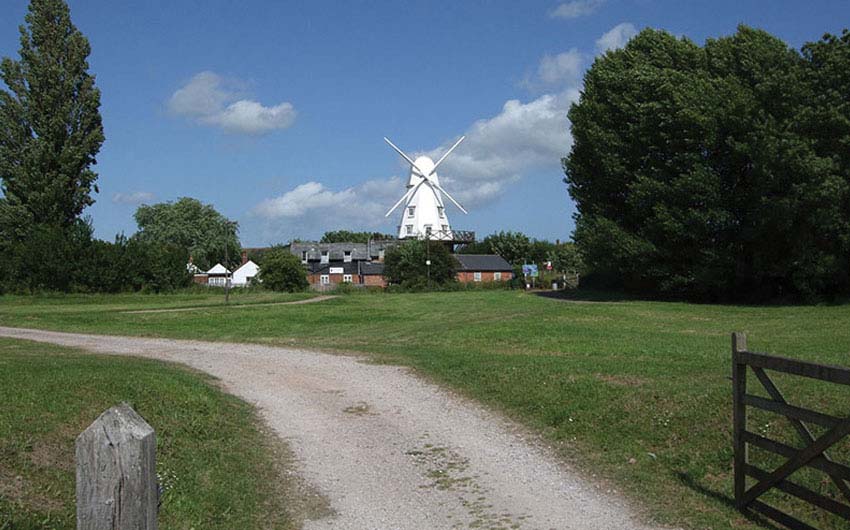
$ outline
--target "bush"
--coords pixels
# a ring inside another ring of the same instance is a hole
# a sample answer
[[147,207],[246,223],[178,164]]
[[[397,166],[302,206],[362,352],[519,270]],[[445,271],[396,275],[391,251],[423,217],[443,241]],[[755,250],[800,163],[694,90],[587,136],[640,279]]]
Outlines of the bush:
[[293,292],[302,291],[307,288],[309,284],[306,277],[306,273],[300,260],[290,252],[283,248],[276,247],[265,254],[262,268],[257,277],[264,287],[276,291],[282,291]]
[[[384,275],[390,284],[396,284],[410,290],[426,290],[434,287],[456,282],[455,274],[457,263],[454,257],[443,243],[432,241],[427,242],[418,240],[411,240],[389,250],[385,255]],[[425,263],[430,259],[430,267]]]

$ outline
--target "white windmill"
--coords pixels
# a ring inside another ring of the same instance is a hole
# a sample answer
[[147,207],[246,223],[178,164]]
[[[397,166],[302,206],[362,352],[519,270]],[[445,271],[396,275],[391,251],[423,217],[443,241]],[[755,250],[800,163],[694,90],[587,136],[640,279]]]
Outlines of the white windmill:
[[435,163],[428,156],[421,156],[413,160],[385,136],[384,140],[410,164],[411,170],[406,192],[401,198],[384,216],[388,217],[401,203],[405,203],[398,229],[398,239],[427,237],[434,240],[459,241],[466,238],[452,230],[446,213],[442,197],[444,195],[466,215],[467,211],[447,192],[441,187],[436,169],[447,157],[466,137],[462,137]]

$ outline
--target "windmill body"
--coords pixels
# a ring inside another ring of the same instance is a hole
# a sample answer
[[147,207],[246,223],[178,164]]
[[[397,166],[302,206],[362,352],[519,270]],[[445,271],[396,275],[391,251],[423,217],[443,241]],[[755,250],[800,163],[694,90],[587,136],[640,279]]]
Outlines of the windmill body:
[[385,215],[389,216],[396,208],[403,205],[398,230],[398,239],[425,238],[449,241],[455,239],[451,228],[443,199],[444,195],[462,211],[467,212],[441,187],[436,170],[439,165],[463,139],[463,136],[436,164],[428,156],[420,156],[414,160],[409,157],[387,139],[387,143],[401,155],[412,166],[405,193],[402,197]]

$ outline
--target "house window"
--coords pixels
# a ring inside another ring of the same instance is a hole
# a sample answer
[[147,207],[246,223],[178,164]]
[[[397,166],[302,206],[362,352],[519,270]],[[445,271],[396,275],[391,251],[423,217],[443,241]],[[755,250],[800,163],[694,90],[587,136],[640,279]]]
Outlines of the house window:
[[406,234],[408,235],[412,235],[413,233],[413,225],[406,225]]
[[352,260],[352,251],[344,251],[344,262],[351,262]]
[[329,251],[325,250],[321,250],[321,263],[328,263],[329,261]]
[[474,276],[473,278],[475,282],[481,282],[482,278],[482,273],[480,272],[474,272]]
[[440,206],[438,206],[437,209],[438,209],[439,217],[442,218],[444,217],[444,207]]
[[414,217],[415,206],[409,206],[408,209],[408,217],[412,218],[413,217]]
[[325,274],[322,274],[320,277],[320,284],[323,285],[327,285],[330,283],[330,279],[329,275]]
[[352,275],[350,274],[344,274],[343,277],[343,283],[351,283],[352,281]]
[[306,250],[301,252],[301,257],[302,263],[307,263],[308,261],[308,253]]
[[494,276],[493,277],[494,281],[501,281],[502,279],[502,273],[500,272],[494,272]]

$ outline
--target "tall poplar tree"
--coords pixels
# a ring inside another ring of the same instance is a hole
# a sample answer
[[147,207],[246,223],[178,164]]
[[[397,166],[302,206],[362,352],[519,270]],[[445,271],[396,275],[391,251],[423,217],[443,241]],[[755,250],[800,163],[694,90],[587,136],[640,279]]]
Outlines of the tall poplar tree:
[[91,51],[88,41],[71,22],[69,9],[64,0],[31,0],[24,25],[20,27],[20,59],[3,58],[0,67],[0,187],[3,195],[0,203],[0,290],[69,290],[79,283],[81,273],[79,266],[91,241],[91,226],[81,216],[84,209],[93,203],[92,191],[97,192],[97,175],[92,169],[104,138],[100,112],[100,94],[86,60]]
[[[0,220],[24,222],[64,230],[78,223],[82,211],[94,202],[90,193],[98,191],[95,182],[98,175],[91,169],[104,138],[100,112],[100,92],[95,85],[95,78],[90,74],[87,59],[91,50],[87,39],[71,22],[69,7],[64,0],[31,0],[24,25],[20,27],[20,59],[3,58],[0,68],[0,78],[9,90],[0,89],[0,178],[5,199],[1,205]],[[26,227],[19,226],[16,231],[26,231]]]

